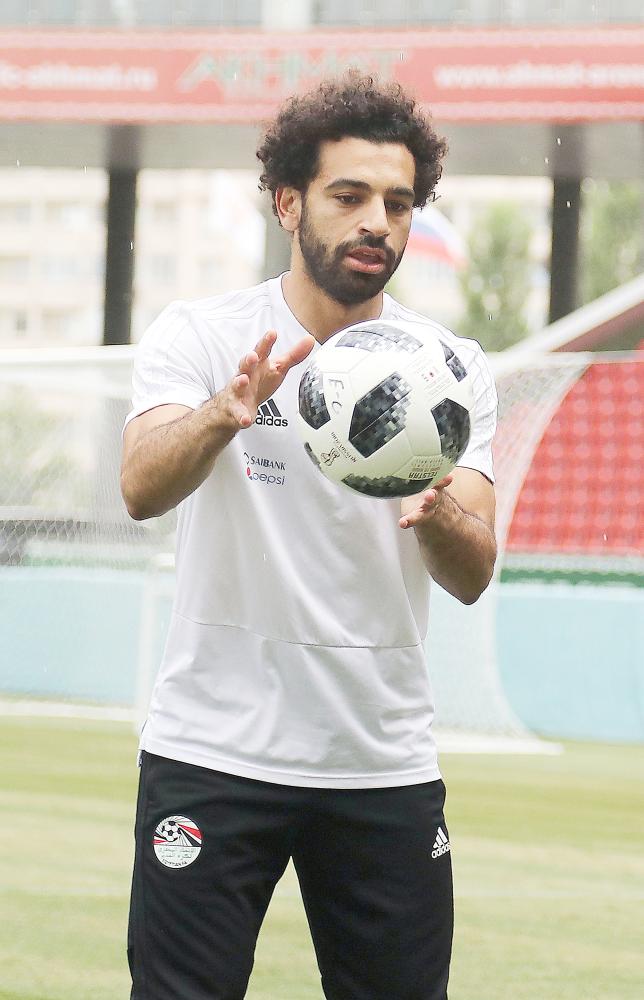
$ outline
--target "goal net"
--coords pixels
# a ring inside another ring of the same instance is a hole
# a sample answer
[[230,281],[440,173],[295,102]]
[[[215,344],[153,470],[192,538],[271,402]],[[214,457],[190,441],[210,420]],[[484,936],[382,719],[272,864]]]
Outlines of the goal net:
[[[544,750],[543,742],[533,740],[507,698],[499,646],[499,627],[506,611],[503,598],[511,581],[561,581],[605,586],[622,583],[641,585],[644,579],[644,522],[641,517],[641,497],[644,484],[644,430],[641,418],[641,401],[644,396],[644,352],[616,354],[550,354],[517,359],[500,355],[491,358],[499,395],[499,421],[494,448],[497,502],[496,529],[499,553],[492,584],[474,607],[464,607],[436,586],[432,593],[428,651],[444,748],[454,743],[480,749],[480,733],[501,747],[509,736],[513,750]],[[511,652],[514,662],[504,666],[515,670],[528,645],[538,645],[549,621],[540,619],[536,602],[529,631]],[[562,661],[574,662],[577,653],[573,647],[562,651]]]
[[498,554],[493,580],[475,606],[464,606],[438,586],[433,587],[430,603],[430,630],[426,646],[436,695],[439,740],[445,748],[470,745],[475,751],[495,743],[501,748],[508,740],[513,751],[544,750],[541,741],[535,740],[513,710],[504,692],[497,649],[497,628],[500,581],[509,529],[519,493],[542,435],[566,392],[587,366],[588,359],[577,355],[564,359],[550,355],[518,369],[508,368],[504,373],[501,356],[497,358],[495,375],[499,400],[498,426],[494,449],[497,506],[496,511],[496,530]]
[[[174,515],[133,523],[124,508],[119,489],[121,430],[129,405],[133,348],[47,351],[0,351],[0,572],[3,596],[0,609],[4,654],[0,668],[0,694],[7,710],[38,699],[76,705],[119,706],[142,718],[162,652],[173,592]],[[465,608],[438,587],[433,587],[427,653],[437,708],[437,733],[441,749],[543,750],[545,745],[531,734],[506,695],[497,641],[504,580],[508,575],[560,573],[641,574],[641,541],[629,519],[629,469],[642,469],[640,417],[643,366],[639,355],[548,354],[511,363],[501,355],[492,357],[501,403],[495,449],[499,556],[494,581],[476,605]],[[612,524],[588,528],[588,491],[604,474],[624,479],[611,506]],[[548,506],[553,493],[560,497],[562,488],[570,493],[564,505]]]
[[[119,493],[119,474],[122,425],[129,406],[133,348],[93,348],[82,350],[0,350],[0,573],[3,598],[0,609],[4,653],[0,667],[0,695],[9,700],[5,710],[18,711],[23,698],[126,708],[133,716],[145,583],[150,565],[173,546],[174,520],[172,516],[141,523],[130,520]],[[160,608],[156,628],[159,647],[163,640],[163,617]],[[28,711],[38,711],[38,706],[30,703]]]

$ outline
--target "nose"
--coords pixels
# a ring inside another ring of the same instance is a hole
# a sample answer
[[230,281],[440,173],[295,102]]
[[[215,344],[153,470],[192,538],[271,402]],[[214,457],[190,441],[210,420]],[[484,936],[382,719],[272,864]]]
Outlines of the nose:
[[390,227],[385,204],[383,200],[379,198],[372,198],[366,204],[366,210],[359,227],[362,235],[371,235],[378,238],[387,237],[390,233]]

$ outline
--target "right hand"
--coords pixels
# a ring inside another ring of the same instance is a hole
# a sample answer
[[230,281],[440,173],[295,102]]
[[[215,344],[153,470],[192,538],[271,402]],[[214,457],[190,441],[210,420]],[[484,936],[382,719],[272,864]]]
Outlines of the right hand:
[[249,427],[254,421],[260,404],[274,394],[281,384],[289,370],[306,359],[313,348],[316,339],[309,335],[303,338],[289,351],[277,358],[271,359],[270,355],[278,334],[273,330],[267,332],[260,340],[254,349],[242,358],[239,364],[238,373],[217,395],[219,405],[227,408],[232,420],[242,429]]

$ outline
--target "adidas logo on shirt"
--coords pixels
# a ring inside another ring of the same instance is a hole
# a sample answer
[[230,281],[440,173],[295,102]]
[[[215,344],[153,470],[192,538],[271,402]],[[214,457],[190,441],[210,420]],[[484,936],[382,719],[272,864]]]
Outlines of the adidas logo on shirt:
[[277,406],[271,397],[259,406],[255,422],[258,426],[277,427],[284,427],[288,426],[288,420],[282,416]]
[[448,839],[441,827],[439,827],[437,833],[432,852],[432,858],[437,858],[450,851],[450,844]]

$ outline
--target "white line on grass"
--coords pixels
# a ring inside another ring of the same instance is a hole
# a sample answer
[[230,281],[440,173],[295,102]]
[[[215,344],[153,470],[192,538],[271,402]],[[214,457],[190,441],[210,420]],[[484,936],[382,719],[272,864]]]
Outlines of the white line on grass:
[[72,703],[22,700],[0,699],[0,715],[5,716],[53,718],[67,718],[134,723],[137,717],[136,710],[114,706],[82,705]]

